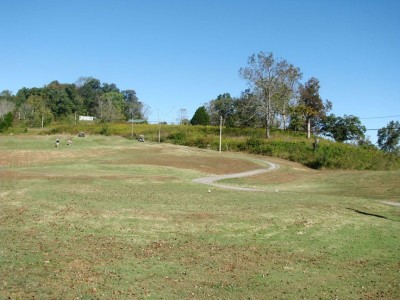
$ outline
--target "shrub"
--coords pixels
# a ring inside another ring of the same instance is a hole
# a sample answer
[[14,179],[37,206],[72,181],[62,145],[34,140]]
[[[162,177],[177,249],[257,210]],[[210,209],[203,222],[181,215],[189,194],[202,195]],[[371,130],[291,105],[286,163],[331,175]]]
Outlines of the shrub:
[[13,114],[10,112],[8,112],[4,117],[0,118],[0,132],[4,132],[5,131],[12,126],[13,120]]

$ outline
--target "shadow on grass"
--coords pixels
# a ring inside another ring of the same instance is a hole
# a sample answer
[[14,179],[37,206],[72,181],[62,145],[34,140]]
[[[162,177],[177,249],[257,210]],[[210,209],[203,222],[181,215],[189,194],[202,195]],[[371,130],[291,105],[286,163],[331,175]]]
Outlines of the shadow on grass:
[[370,216],[384,219],[392,221],[399,222],[399,221],[387,218],[387,217],[380,215],[366,212],[351,208],[345,208],[347,209],[355,212],[360,214]]

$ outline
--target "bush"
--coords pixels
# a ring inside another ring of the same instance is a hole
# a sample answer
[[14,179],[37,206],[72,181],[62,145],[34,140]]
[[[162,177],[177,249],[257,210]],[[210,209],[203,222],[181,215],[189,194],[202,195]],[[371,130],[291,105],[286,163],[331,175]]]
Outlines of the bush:
[[13,122],[13,114],[10,112],[8,112],[4,117],[0,118],[0,132],[4,132],[5,131],[12,126]]
[[185,134],[182,132],[176,132],[168,135],[167,139],[172,141],[172,143],[176,144],[185,145],[186,143],[186,134]]
[[103,124],[99,133],[102,135],[104,135],[109,136],[110,134],[110,129],[108,123],[103,123]]

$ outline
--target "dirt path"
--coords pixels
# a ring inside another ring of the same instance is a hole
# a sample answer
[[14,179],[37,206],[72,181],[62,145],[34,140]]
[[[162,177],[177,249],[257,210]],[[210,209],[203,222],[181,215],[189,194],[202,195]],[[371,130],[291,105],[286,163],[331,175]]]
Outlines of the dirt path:
[[393,206],[399,206],[400,208],[400,202],[386,201],[380,201],[381,203]]
[[268,172],[275,170],[279,168],[279,165],[273,163],[267,162],[266,162],[269,166],[269,168],[258,169],[250,171],[238,173],[212,176],[199,178],[192,180],[194,182],[209,185],[216,187],[227,189],[237,190],[244,191],[267,191],[262,189],[261,189],[241,187],[221,184],[215,183],[217,181],[225,179],[238,178],[256,175]]

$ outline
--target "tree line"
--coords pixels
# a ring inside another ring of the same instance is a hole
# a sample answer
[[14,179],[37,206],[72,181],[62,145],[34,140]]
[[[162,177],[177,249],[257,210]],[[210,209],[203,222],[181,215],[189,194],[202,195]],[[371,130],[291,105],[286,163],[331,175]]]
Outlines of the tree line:
[[[10,91],[6,90],[0,93],[0,116],[4,122],[5,116],[12,116],[13,122],[19,122],[32,127],[42,127],[56,121],[71,117],[75,118],[80,115],[92,116],[104,121],[127,119],[131,118],[136,119],[144,119],[146,116],[146,107],[138,98],[135,90],[131,89],[121,91],[114,83],[101,83],[100,80],[92,77],[80,77],[76,83],[70,84],[64,84],[54,81],[40,88],[21,88],[14,96]],[[8,123],[3,125],[3,129],[11,125],[8,117]]]
[[[228,93],[221,94],[204,105],[198,108],[190,121],[191,125],[219,125],[221,121],[224,126],[241,128],[250,127],[265,128],[265,137],[270,138],[272,130],[304,131],[309,139],[312,133],[316,136],[320,135],[331,138],[338,142],[352,142],[365,147],[374,147],[365,136],[366,129],[357,116],[351,115],[337,116],[328,113],[332,110],[332,102],[321,98],[319,93],[320,81],[313,76],[303,83],[301,70],[284,59],[276,59],[272,53],[260,53],[249,56],[247,65],[239,70],[239,74],[250,86],[237,97],[233,97]],[[75,118],[79,115],[90,115],[102,121],[137,119],[146,119],[149,108],[139,100],[134,89],[121,90],[113,83],[101,83],[99,79],[91,77],[81,77],[73,84],[65,84],[54,81],[40,88],[22,88],[14,95],[6,89],[0,93],[0,132],[5,130],[17,122],[32,127],[44,127],[54,121]],[[378,131],[378,147],[387,152],[399,152],[400,123],[393,121]],[[182,108],[180,124],[190,123],[184,117],[186,110]]]
[[[247,66],[239,70],[239,74],[249,84],[249,88],[242,92],[239,97],[233,97],[228,93],[221,94],[196,110],[190,122],[193,125],[219,125],[221,121],[227,127],[265,127],[265,138],[270,138],[270,129],[304,131],[309,139],[312,133],[317,136],[323,136],[331,138],[338,142],[352,142],[364,147],[375,147],[365,136],[366,129],[357,116],[351,115],[337,116],[333,114],[328,114],[332,109],[332,102],[328,100],[323,100],[320,95],[320,81],[313,76],[304,83],[301,82],[302,76],[300,69],[284,59],[276,59],[272,53],[260,53],[249,56]],[[378,130],[378,146],[383,150],[389,152],[399,152],[400,128],[399,122],[392,121],[384,128]]]

